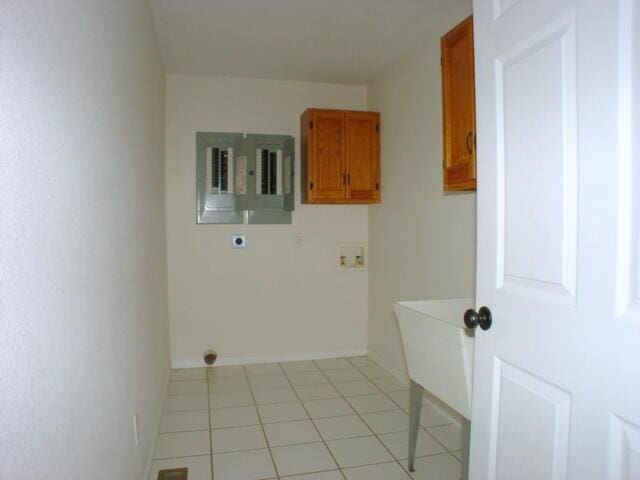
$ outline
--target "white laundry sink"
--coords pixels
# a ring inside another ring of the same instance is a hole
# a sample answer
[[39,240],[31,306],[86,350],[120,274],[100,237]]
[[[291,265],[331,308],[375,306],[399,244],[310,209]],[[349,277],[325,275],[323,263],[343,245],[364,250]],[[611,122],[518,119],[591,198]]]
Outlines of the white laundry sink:
[[463,316],[465,311],[475,306],[472,298],[458,298],[454,299],[419,301],[399,301],[393,305],[399,322],[410,378],[414,382],[438,398],[466,418],[470,420],[471,410],[471,392],[472,386],[474,334],[464,326]]

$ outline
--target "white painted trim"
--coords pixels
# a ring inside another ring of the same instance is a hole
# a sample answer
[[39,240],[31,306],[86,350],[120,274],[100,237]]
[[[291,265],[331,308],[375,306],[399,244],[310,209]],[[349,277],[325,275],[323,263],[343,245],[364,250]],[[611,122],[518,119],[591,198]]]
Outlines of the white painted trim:
[[[312,360],[359,356],[367,355],[367,348],[354,349],[330,351],[306,353],[298,353],[274,355],[256,356],[228,356],[221,354],[214,365],[240,365],[266,363],[273,363],[293,361]],[[173,368],[190,368],[206,366],[202,358],[173,358],[172,361]]]
[[[425,389],[425,396],[434,409],[457,425],[462,426],[464,419],[464,417],[437,398]],[[368,356],[386,370],[390,372],[393,376],[408,387],[409,385],[409,378],[407,374],[389,365],[382,356],[372,349],[368,349]]]
[[152,430],[153,439],[150,443],[150,450],[147,459],[143,479],[147,480],[150,476],[151,466],[153,460],[153,456],[155,451],[156,443],[159,436],[161,425],[162,417],[164,410],[165,403],[167,396],[168,387],[171,377],[171,367],[167,374],[165,384],[163,391],[163,397],[161,403],[160,408],[156,415],[156,419],[153,431]]
[[391,366],[384,360],[382,356],[372,349],[368,349],[367,353],[369,357],[390,373],[400,381],[408,387],[409,387],[409,378],[407,374],[403,371],[398,370]]

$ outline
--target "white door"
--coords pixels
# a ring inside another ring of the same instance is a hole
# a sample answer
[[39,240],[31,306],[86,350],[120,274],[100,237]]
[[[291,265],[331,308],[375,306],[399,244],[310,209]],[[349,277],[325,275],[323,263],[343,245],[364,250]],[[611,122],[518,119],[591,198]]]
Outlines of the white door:
[[478,198],[477,306],[487,305],[493,313],[493,326],[487,331],[477,330],[472,417],[470,476],[471,480],[640,479],[640,54],[640,0],[474,0],[474,18],[477,104]]

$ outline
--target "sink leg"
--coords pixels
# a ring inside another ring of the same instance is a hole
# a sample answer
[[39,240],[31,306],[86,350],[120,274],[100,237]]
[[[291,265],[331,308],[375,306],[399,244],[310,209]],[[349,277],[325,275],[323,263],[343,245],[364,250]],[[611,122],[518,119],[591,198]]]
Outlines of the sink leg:
[[408,467],[410,472],[414,472],[414,462],[419,429],[423,395],[423,388],[415,382],[410,381],[410,409],[409,432],[409,446]]

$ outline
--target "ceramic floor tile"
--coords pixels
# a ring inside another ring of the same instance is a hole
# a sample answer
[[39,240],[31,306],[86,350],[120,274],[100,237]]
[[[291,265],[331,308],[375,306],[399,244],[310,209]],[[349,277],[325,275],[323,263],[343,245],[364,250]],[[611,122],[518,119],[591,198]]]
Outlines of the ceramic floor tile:
[[224,377],[220,378],[209,378],[209,385],[211,392],[235,391],[244,390],[249,390],[249,383],[245,377]]
[[246,406],[251,406],[255,404],[250,390],[239,390],[241,391],[213,392],[210,396],[211,408],[235,407]]
[[442,414],[431,405],[424,405],[421,410],[420,422],[421,426],[426,427],[430,427],[451,424],[451,420]]
[[[404,409],[408,409],[410,404],[409,401],[409,390],[402,390],[398,391],[386,392],[386,395],[390,398],[399,406]],[[424,397],[422,403],[424,405],[430,405],[430,402]]]
[[219,366],[208,369],[209,378],[221,378],[244,377],[245,375],[245,371],[243,366],[239,365],[240,366]]
[[211,460],[210,455],[204,455],[202,456],[197,456],[157,460],[153,460],[151,464],[150,475],[147,480],[157,480],[159,470],[181,468],[185,467],[188,468],[188,476],[189,480],[211,480]]
[[252,406],[245,407],[240,407],[218,408],[211,410],[211,428],[221,428],[239,426],[255,425],[260,423],[257,413],[256,408]]
[[332,370],[324,370],[324,374],[328,377],[331,382],[343,382],[361,380],[365,378],[357,369],[353,368],[348,369],[344,369]]
[[173,395],[165,397],[164,410],[166,412],[194,410],[205,410],[209,408],[209,402],[206,394],[197,394],[193,395]]
[[329,452],[323,443],[315,443],[311,444],[297,445],[278,447],[272,448],[272,453],[279,475],[283,476],[300,474],[335,469],[336,466]]
[[254,480],[275,478],[276,474],[271,457],[268,450],[257,450],[217,454],[213,454],[213,463],[214,475],[215,480]]
[[372,435],[371,432],[365,423],[356,415],[351,416],[346,416],[326,418],[315,419],[314,422],[323,439],[326,440],[332,440]]
[[284,362],[280,364],[283,370],[287,373],[303,372],[316,371],[319,369],[318,368],[313,361],[309,360],[307,361],[302,361]]
[[192,380],[206,380],[207,376],[207,372],[206,368],[186,368],[184,369],[176,369],[171,372],[171,381]]
[[[408,431],[402,432],[398,432],[380,435],[379,438],[387,447],[398,460],[408,459]],[[418,436],[418,440],[416,448],[416,457],[424,456],[442,453],[446,453],[446,450],[431,436],[422,430],[419,430]]]
[[354,366],[359,367],[375,365],[377,365],[372,359],[366,356],[360,356],[358,357],[351,357],[348,359]]
[[181,381],[174,381],[170,382],[168,386],[167,395],[185,395],[192,394],[207,393],[207,384],[206,380],[185,380]]
[[368,395],[352,397],[348,397],[347,400],[356,411],[357,412],[362,414],[383,411],[394,410],[398,409],[398,406],[383,394],[374,394],[372,395]]
[[291,387],[287,386],[285,387],[280,387],[264,389],[258,389],[253,391],[253,395],[255,396],[255,400],[258,405],[275,403],[279,403],[297,401],[297,397],[294,391]]
[[353,368],[353,364],[345,358],[337,358],[335,359],[324,359],[315,361],[316,365],[322,370],[349,368]]
[[380,390],[373,384],[367,380],[359,380],[361,381],[345,382],[338,382],[333,385],[346,397],[372,394],[376,393],[380,393]]
[[392,461],[393,458],[377,438],[373,436],[356,438],[329,441],[327,444],[335,458],[341,468],[351,467]]
[[341,398],[334,399],[310,400],[302,402],[312,418],[317,418],[332,417],[346,415],[352,415],[355,413],[353,410],[345,400]]
[[386,463],[350,468],[343,471],[347,479],[348,480],[411,480],[411,478],[397,462],[392,462],[390,463]]
[[258,408],[262,422],[263,423],[269,423],[289,421],[308,419],[308,417],[300,402],[290,402],[286,403],[282,403],[265,405],[259,405]]
[[210,454],[209,431],[203,431],[186,432],[172,433],[166,433],[158,435],[154,455],[154,459],[161,459],[190,456]]
[[410,474],[416,480],[459,480],[461,473],[461,465],[456,458],[449,454],[438,455],[416,458],[414,465],[416,471]]
[[385,377],[381,378],[371,379],[379,388],[386,392],[399,391],[408,391],[408,386],[399,380],[394,377]]
[[403,410],[396,410],[366,414],[362,415],[363,420],[367,423],[376,434],[382,434],[408,430],[409,426],[409,417]]
[[298,475],[293,476],[281,477],[284,480],[345,480],[341,473],[337,470],[332,471],[322,472],[308,474]]
[[254,376],[249,376],[249,382],[252,389],[261,389],[279,387],[285,386],[289,386],[289,383],[285,375],[281,373],[277,374],[269,374]]
[[428,428],[427,431],[431,434],[450,451],[460,450],[462,447],[462,430],[458,425],[450,424],[450,425]]
[[263,364],[246,365],[245,368],[247,375],[252,376],[260,375],[277,374],[282,374],[282,369],[278,363],[267,363]]
[[211,438],[213,453],[224,453],[245,450],[262,449],[267,447],[263,432],[262,427],[257,424],[252,426],[246,426],[211,430]]
[[365,366],[362,366],[358,368],[364,375],[370,379],[376,379],[392,377],[393,376],[390,372],[383,368],[377,365],[369,365]]
[[325,383],[324,384],[310,385],[295,386],[295,391],[302,400],[313,400],[335,398],[339,398],[341,395],[331,384]]
[[306,385],[323,384],[329,382],[327,378],[319,371],[314,372],[305,372],[291,373],[287,374],[288,378],[292,385],[297,386]]
[[185,431],[204,430],[209,430],[209,414],[208,410],[199,410],[195,411],[165,412],[162,416],[160,430],[161,433],[177,432]]
[[273,447],[297,444],[319,442],[321,439],[316,430],[313,424],[310,420],[303,420],[301,421],[285,422],[268,424],[264,425],[265,432],[269,445]]

